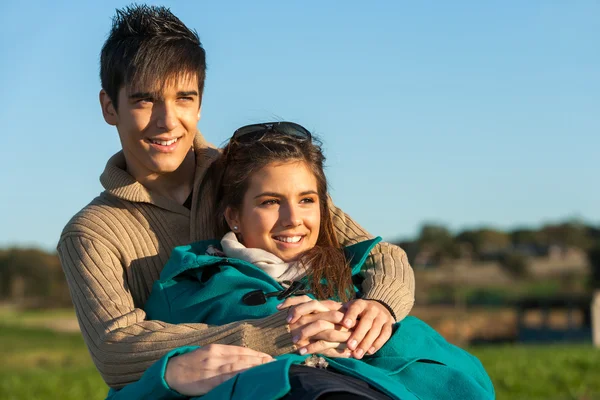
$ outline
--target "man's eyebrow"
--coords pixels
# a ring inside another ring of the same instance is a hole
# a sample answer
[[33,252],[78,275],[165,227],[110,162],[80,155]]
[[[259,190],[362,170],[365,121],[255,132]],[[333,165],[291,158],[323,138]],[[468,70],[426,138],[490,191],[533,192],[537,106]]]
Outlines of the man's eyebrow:
[[198,96],[198,92],[195,90],[191,90],[193,91],[181,91],[177,92],[177,96],[181,97],[190,96]]
[[129,97],[131,99],[137,99],[150,98],[154,97],[155,94],[154,94],[150,92],[135,92],[137,93],[130,94]]
[[[137,99],[152,98],[161,97],[161,96],[151,92],[136,92],[128,96],[131,99]],[[181,91],[177,92],[177,96],[180,97],[195,96],[199,96],[198,91],[194,90],[190,90],[192,91]]]

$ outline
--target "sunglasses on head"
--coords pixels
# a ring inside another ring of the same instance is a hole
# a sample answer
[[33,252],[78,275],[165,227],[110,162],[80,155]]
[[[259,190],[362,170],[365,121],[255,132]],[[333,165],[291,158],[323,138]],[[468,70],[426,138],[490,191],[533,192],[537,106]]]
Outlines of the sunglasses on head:
[[308,130],[300,125],[292,122],[270,122],[266,123],[262,123],[243,126],[235,131],[232,137],[232,141],[241,142],[250,142],[259,140],[266,134],[270,132],[276,132],[301,140],[311,140],[312,136]]

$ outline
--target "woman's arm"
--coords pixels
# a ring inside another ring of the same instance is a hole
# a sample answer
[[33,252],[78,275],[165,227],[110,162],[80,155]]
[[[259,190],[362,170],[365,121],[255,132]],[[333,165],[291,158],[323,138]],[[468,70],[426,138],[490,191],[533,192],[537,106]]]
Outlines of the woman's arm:
[[241,372],[250,368],[274,360],[270,356],[247,348],[223,345],[210,345],[205,347],[187,346],[172,350],[147,369],[139,381],[132,383],[119,390],[110,389],[107,400],[166,399],[182,399],[206,394],[215,387]]

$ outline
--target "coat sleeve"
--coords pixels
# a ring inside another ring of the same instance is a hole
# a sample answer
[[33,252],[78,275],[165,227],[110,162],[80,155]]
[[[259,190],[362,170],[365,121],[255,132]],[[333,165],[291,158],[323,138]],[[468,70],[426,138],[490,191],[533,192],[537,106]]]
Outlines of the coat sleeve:
[[[397,321],[404,319],[409,313],[414,305],[415,285],[414,273],[404,250],[399,247],[386,242],[380,242],[371,251],[365,265],[362,289],[365,298],[379,301],[384,303],[393,311]],[[334,225],[339,242],[344,246],[351,245],[358,242],[373,238],[370,234],[330,201],[329,205]]]
[[262,319],[241,321],[219,326],[195,323],[174,325],[155,320],[146,320],[146,313],[135,305],[117,251],[108,244],[82,235],[68,235],[61,238],[58,247],[58,252],[74,305],[81,331],[93,361],[105,381],[110,387],[119,388],[140,378],[146,369],[172,349],[188,345],[202,346],[214,343],[243,346],[275,356],[293,351],[293,345],[286,321],[287,312],[283,311]]
[[187,399],[188,397],[180,394],[169,387],[165,379],[166,366],[170,358],[193,351],[199,347],[195,346],[185,346],[171,351],[162,357],[149,368],[147,369],[139,380],[126,386],[119,390],[111,389],[107,396],[106,400],[128,400],[147,399],[166,400]]

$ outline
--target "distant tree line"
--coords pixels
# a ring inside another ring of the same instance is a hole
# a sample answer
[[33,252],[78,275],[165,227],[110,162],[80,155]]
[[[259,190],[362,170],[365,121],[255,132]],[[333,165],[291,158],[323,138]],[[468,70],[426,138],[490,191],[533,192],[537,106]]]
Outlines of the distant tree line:
[[478,262],[494,260],[499,262],[510,272],[516,275],[521,275],[525,273],[527,266],[527,260],[533,257],[545,256],[552,247],[561,249],[576,248],[587,252],[592,268],[592,284],[596,287],[600,287],[600,227],[591,226],[579,221],[569,221],[560,223],[545,225],[538,229],[519,228],[508,232],[487,227],[475,229],[467,229],[454,234],[444,225],[428,223],[423,225],[416,239],[397,242],[406,252],[413,265],[422,262],[428,266],[437,267],[455,263],[459,260],[468,260],[472,262]]
[[[544,252],[549,246],[576,247],[586,251],[592,268],[590,282],[595,288],[600,288],[600,227],[595,227],[579,222],[568,221],[563,223],[546,225],[538,229],[517,229],[507,232],[489,228],[466,230],[453,234],[444,225],[434,224],[424,224],[417,238],[397,243],[405,249],[413,266],[418,255],[426,255],[426,259],[434,266],[442,266],[463,259],[468,259],[475,262],[493,259],[498,261],[513,274],[520,275],[525,270],[528,257]],[[39,307],[65,307],[71,305],[70,296],[57,254],[38,249],[13,247],[0,250],[0,302],[10,302]]]
[[67,307],[71,305],[70,296],[59,260],[56,253],[50,253],[39,249],[23,248],[9,248],[0,250],[0,301],[15,303],[33,307]]

